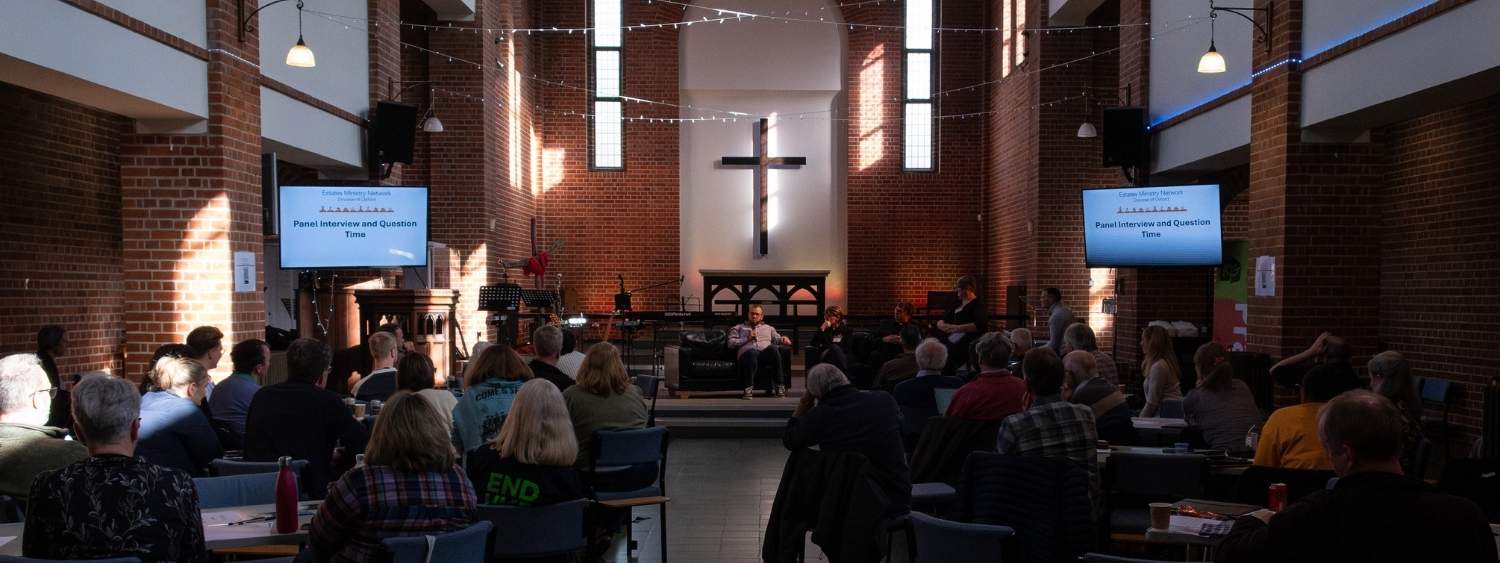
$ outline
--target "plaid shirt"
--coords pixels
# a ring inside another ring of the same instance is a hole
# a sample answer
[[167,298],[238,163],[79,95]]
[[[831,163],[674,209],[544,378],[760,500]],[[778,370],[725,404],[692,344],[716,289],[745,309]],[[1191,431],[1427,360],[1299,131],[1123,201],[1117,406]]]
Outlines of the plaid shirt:
[[997,452],[1004,454],[1029,456],[1066,458],[1083,464],[1088,468],[1090,477],[1090,497],[1098,504],[1100,489],[1097,454],[1097,434],[1093,412],[1089,407],[1064,401],[1057,394],[1036,398],[1029,409],[1005,418],[1000,425],[997,441]]
[[456,466],[447,470],[418,473],[401,473],[391,467],[367,465],[350,471],[330,487],[328,495],[312,521],[309,542],[321,557],[334,562],[380,562],[386,553],[380,542],[385,538],[440,533],[464,528],[475,520],[476,496],[472,484],[462,470]]

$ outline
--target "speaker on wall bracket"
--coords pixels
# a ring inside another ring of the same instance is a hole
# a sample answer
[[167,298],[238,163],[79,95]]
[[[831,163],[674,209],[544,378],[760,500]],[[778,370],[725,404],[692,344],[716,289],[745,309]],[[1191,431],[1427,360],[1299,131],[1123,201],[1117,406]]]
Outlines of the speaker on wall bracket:
[[1102,161],[1104,167],[1120,166],[1132,183],[1148,183],[1150,138],[1146,125],[1146,113],[1144,108],[1136,107],[1105,108],[1103,115],[1102,146],[1103,150]]
[[386,101],[381,101],[377,105],[368,130],[367,144],[370,167],[372,175],[377,174],[382,178],[390,176],[392,164],[398,163],[411,164],[413,159],[414,146],[418,109],[415,105]]

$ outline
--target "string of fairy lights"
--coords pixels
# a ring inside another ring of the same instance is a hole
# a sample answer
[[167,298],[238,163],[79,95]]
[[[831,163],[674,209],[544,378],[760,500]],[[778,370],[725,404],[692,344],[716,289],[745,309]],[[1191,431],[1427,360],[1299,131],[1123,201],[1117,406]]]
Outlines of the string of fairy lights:
[[[774,116],[768,114],[674,103],[631,96],[620,96],[623,102],[684,110],[699,114],[692,116],[664,116],[635,112],[619,115],[622,122],[683,124],[717,122],[728,123]],[[1207,21],[1205,17],[1188,17],[1156,24],[1163,30],[1138,40],[1062,62],[1013,73],[1005,78],[980,82],[933,92],[932,98],[945,97],[994,85],[1016,76],[1028,76],[1064,68],[1184,30]],[[501,34],[497,42],[506,40],[505,35],[540,33],[586,33],[593,28],[495,28],[444,26],[394,21],[386,23],[430,31]],[[1088,97],[1086,93],[1028,105],[995,110],[930,116],[936,120],[960,120],[1054,106]],[[804,18],[735,12],[732,16],[702,20],[638,25],[658,28],[714,21],[747,18],[806,23],[824,23]],[[789,120],[794,113],[799,120],[814,119],[845,121],[861,118],[836,115],[838,110],[826,109],[790,112],[775,115],[778,119]],[[467,64],[483,70],[482,63],[403,41],[399,43],[403,49],[413,49],[455,64]],[[352,30],[351,24],[381,25],[379,21],[312,10],[306,12]],[[542,78],[534,74],[516,73],[519,77],[547,86],[572,90],[591,95],[595,92],[587,87]],[[1095,26],[1076,26],[1027,30],[1032,32],[1061,33],[1151,25],[1142,23]],[[429,88],[434,94],[441,92],[445,97],[489,104],[489,98],[441,88]],[[590,119],[595,117],[593,113],[532,107],[532,112]],[[733,12],[725,9],[685,4],[671,0],[644,0],[648,3],[659,2],[689,8]],[[861,5],[899,0],[870,0],[840,5]],[[869,26],[878,29],[901,29],[900,26]],[[497,59],[496,64],[503,69],[505,63]],[[966,31],[986,31],[975,27]]]

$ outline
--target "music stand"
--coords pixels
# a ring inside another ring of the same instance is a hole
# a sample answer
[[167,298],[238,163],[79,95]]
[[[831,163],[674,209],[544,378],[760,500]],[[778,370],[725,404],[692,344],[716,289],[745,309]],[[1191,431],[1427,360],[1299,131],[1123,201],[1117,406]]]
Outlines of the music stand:
[[518,306],[522,299],[522,288],[516,284],[501,284],[497,285],[481,286],[480,291],[478,309],[482,311],[498,312],[499,320],[490,322],[500,327],[500,334],[503,341],[513,346],[517,344],[519,329],[519,321],[517,312]]
[[557,292],[553,290],[537,289],[519,289],[519,297],[526,306],[540,308],[553,306],[559,301]]

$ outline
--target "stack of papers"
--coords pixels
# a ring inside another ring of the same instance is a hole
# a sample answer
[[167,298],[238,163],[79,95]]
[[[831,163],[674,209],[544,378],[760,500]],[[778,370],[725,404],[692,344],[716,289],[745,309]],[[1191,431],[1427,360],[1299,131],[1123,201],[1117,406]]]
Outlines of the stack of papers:
[[1233,527],[1234,520],[1221,520],[1178,515],[1171,515],[1168,532],[1204,536],[1218,536],[1227,535]]

